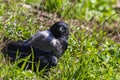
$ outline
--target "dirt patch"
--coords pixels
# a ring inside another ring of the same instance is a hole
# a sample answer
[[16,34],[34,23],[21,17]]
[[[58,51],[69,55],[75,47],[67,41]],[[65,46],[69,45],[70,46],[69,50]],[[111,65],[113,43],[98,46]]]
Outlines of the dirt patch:
[[[23,7],[27,8],[36,15],[38,21],[42,23],[42,26],[40,27],[45,26],[52,26],[50,25],[54,23],[55,22],[63,20],[62,19],[59,15],[56,14],[58,13],[52,13],[42,10],[43,9],[39,10],[34,8],[30,5],[26,4],[22,4]],[[103,31],[105,31],[107,33],[107,37],[110,38],[110,39],[115,41],[116,42],[120,43],[120,33],[119,35],[120,31],[119,24],[120,26],[119,22],[114,21],[110,24],[106,22],[106,24],[105,22],[103,29],[102,27]],[[92,20],[88,22],[84,21],[85,22],[78,20],[74,19],[70,19],[66,21],[68,22],[67,23],[72,26],[76,27],[80,27],[82,29],[86,29],[86,30],[91,32],[93,28],[93,26],[97,26],[99,30],[100,26],[101,28],[100,23],[96,22],[97,21]],[[63,19],[65,21],[67,20],[65,20]]]

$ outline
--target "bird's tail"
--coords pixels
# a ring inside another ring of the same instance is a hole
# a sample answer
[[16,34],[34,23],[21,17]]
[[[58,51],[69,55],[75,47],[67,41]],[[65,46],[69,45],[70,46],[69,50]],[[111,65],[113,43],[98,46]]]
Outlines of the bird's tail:
[[7,55],[12,58],[15,59],[17,55],[17,52],[19,52],[18,55],[22,54],[21,58],[22,57],[25,57],[29,55],[30,52],[31,54],[31,46],[29,45],[24,44],[26,43],[21,42],[17,42],[11,41],[13,42],[8,43],[3,47],[2,52],[4,55]]

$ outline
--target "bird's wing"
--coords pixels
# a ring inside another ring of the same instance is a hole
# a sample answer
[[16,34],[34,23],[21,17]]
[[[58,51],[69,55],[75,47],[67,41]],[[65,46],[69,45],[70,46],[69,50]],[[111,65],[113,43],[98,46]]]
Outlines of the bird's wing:
[[39,32],[31,37],[28,42],[29,44],[40,49],[41,50],[48,51],[49,52],[53,52],[55,55],[60,57],[61,53],[63,52],[62,48],[62,44],[60,43],[59,39],[57,39],[53,36],[49,30],[47,30],[45,31]]
[[31,43],[35,43],[39,41],[40,43],[40,41],[44,41],[49,35],[49,31],[45,30],[47,31],[41,31],[32,36],[28,41],[28,43],[33,44]]
[[33,46],[34,47],[36,47],[40,49],[41,50],[47,51],[50,52],[55,52],[53,51],[54,47],[54,46],[52,42],[54,41],[51,41],[55,38],[54,37],[50,31],[48,30],[44,30],[46,31],[42,31],[37,33],[31,37],[31,38],[26,41],[26,43],[27,43]]
[[31,37],[28,41],[28,43],[34,47],[36,47],[40,49],[40,50],[49,51],[47,52],[52,52],[58,57],[62,56],[62,54],[64,51],[63,46],[64,48],[64,45],[63,40],[59,39],[56,39],[49,30],[45,30],[47,31],[42,31],[37,33]]

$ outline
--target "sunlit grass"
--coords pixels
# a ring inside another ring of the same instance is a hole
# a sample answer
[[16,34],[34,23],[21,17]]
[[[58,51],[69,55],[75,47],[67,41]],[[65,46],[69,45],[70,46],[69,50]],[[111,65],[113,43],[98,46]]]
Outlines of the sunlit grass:
[[[69,47],[62,57],[59,60],[58,65],[50,70],[47,74],[43,75],[44,71],[39,72],[35,73],[30,70],[23,70],[24,66],[24,64],[22,68],[18,68],[16,65],[18,64],[20,60],[15,62],[16,63],[10,63],[9,60],[5,60],[5,59],[1,53],[0,55],[0,78],[7,80],[11,79],[14,80],[33,80],[38,79],[38,80],[42,79],[57,80],[103,80],[119,80],[120,78],[120,58],[119,60],[120,54],[120,44],[114,42],[107,38],[105,37],[106,33],[100,29],[99,30],[95,30],[91,35],[90,32],[72,25],[68,25],[70,26],[70,28]],[[0,35],[1,39],[0,37],[1,44],[4,37],[8,37],[9,39],[16,40],[23,40],[28,38],[38,30],[42,23],[37,21],[36,15],[34,14],[24,7],[20,6],[23,1],[14,2],[10,1],[9,4],[5,3],[0,3],[0,8],[1,6],[0,13]],[[48,26],[43,27],[46,29],[47,27]]]

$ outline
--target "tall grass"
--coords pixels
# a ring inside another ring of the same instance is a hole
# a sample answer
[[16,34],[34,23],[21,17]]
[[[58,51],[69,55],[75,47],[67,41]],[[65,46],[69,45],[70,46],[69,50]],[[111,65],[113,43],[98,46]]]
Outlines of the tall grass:
[[[120,54],[120,44],[114,42],[107,38],[106,37],[106,32],[104,32],[101,28],[96,30],[96,28],[101,27],[103,27],[101,25],[94,22],[89,25],[89,19],[86,26],[82,21],[80,26],[76,26],[74,25],[69,23],[69,18],[64,21],[68,22],[70,29],[69,46],[67,50],[64,54],[59,60],[58,65],[50,70],[47,74],[44,74],[44,70],[40,72],[35,73],[30,70],[23,70],[24,66],[20,68],[16,66],[19,62],[21,60],[14,62],[16,63],[10,63],[9,60],[5,60],[4,56],[0,53],[0,77],[4,80],[11,80],[9,79],[16,80],[42,80],[40,79],[47,80],[75,80],[119,80],[120,78],[120,58],[119,60]],[[31,12],[20,4],[24,4],[24,2],[25,1],[12,1],[4,2],[0,1],[0,38],[1,44],[2,42],[4,37],[6,37],[13,40],[23,40],[28,38],[38,30],[42,23],[37,21],[38,20],[35,14]],[[56,8],[52,9],[53,8],[55,3],[51,3],[49,4],[48,5],[47,0],[45,4],[44,1],[42,3],[46,5],[45,7],[47,7],[45,9],[52,12],[56,11],[57,7],[59,13],[59,11],[62,5],[66,5],[67,7],[64,9],[66,9],[70,8],[64,3],[61,5],[61,2],[57,2],[59,5],[56,6]],[[84,17],[84,21],[86,19],[89,13],[89,11],[84,13],[87,15],[86,18],[84,14],[81,16],[79,16],[79,19],[83,19]],[[29,4],[30,0],[26,0],[25,2]],[[80,0],[80,3],[76,3],[78,4],[82,4],[81,2],[85,2],[82,0]],[[96,5],[98,3],[100,4],[105,1],[102,0],[101,3],[97,2],[96,1]],[[45,26],[42,28],[45,29],[49,27]],[[102,18],[103,22],[107,19]],[[91,5],[87,5],[88,3],[85,1],[86,2],[86,6],[90,6]],[[75,13],[71,12],[69,13],[75,15]],[[48,7],[49,5],[53,5],[52,7]],[[32,0],[31,1],[30,5],[31,4],[33,4]],[[69,2],[68,4],[73,2],[67,1]],[[101,12],[99,13],[102,13],[104,17],[105,15]],[[68,16],[66,17],[70,18],[72,17]],[[65,10],[63,13],[66,11],[68,10]],[[94,5],[93,8],[95,7]],[[74,12],[74,7],[73,10]],[[83,27],[85,28],[80,28]],[[88,28],[87,30],[85,29]]]

